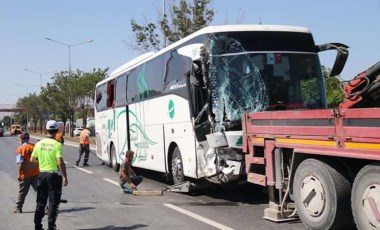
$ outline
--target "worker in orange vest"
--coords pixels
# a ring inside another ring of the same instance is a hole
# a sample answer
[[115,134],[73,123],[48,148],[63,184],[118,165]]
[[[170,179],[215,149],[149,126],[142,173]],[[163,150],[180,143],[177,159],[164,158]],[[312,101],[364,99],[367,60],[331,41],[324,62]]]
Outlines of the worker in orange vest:
[[63,144],[64,144],[64,140],[63,135],[59,130],[57,134],[56,132],[55,139]]
[[16,203],[16,206],[13,213],[22,213],[22,208],[24,204],[25,199],[28,193],[30,187],[31,185],[36,192],[37,190],[37,186],[39,170],[39,167],[37,163],[30,162],[30,157],[33,151],[34,146],[35,145],[29,142],[30,137],[28,133],[22,133],[20,136],[21,146],[17,148],[16,152],[17,154],[16,163],[18,164],[17,177],[19,184],[19,191]]
[[85,129],[82,131],[81,132],[79,138],[79,157],[77,161],[76,162],[76,166],[79,166],[83,153],[85,153],[84,159],[83,166],[89,166],[88,162],[90,150],[90,138],[89,140],[90,134],[90,129],[89,125],[86,125]]

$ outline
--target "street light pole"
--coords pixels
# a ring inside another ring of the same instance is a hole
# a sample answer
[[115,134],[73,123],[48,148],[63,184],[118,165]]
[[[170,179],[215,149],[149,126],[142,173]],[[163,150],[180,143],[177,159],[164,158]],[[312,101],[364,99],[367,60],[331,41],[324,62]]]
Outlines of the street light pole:
[[38,87],[38,85],[32,86],[27,87],[19,84],[17,83],[15,83],[15,85],[20,87],[26,89],[26,93],[29,94],[30,93],[29,89],[32,88]]
[[30,72],[34,74],[39,75],[40,79],[40,87],[42,90],[42,76],[46,74],[58,72],[56,71],[52,71],[44,73],[40,73],[32,70],[30,69],[25,68],[24,70]]
[[71,47],[80,45],[93,42],[93,40],[90,40],[78,43],[72,44],[67,44],[50,38],[44,38],[47,40],[63,45],[67,47],[68,47],[69,53],[69,73],[71,76]]
[[29,94],[29,87],[24,86],[17,83],[15,83],[15,85],[20,87],[26,89],[27,94]]
[[[71,76],[71,47],[76,46],[93,42],[93,40],[90,40],[73,44],[67,44],[60,41],[55,40],[47,37],[45,39],[62,45],[68,47],[69,55],[69,76]],[[73,117],[74,113],[71,107],[71,103],[70,98],[69,96],[69,107],[71,112],[70,117],[70,136],[73,136],[73,132],[72,127]]]

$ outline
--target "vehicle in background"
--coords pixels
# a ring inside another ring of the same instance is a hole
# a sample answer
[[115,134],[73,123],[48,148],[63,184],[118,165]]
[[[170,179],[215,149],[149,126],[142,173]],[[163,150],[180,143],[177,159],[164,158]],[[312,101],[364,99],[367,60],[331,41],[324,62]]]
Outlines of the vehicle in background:
[[10,131],[10,135],[13,136],[18,135],[16,134],[20,134],[22,133],[22,129],[21,125],[11,125]]
[[85,127],[83,126],[78,126],[74,129],[73,133],[75,136],[79,136],[81,132],[82,131],[83,131]]
[[0,123],[0,137],[3,137],[4,135],[4,124],[2,123]]

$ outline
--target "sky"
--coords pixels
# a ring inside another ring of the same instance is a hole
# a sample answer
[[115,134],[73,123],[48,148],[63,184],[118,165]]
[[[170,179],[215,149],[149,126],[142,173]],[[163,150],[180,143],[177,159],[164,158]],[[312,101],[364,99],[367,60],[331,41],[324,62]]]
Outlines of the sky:
[[[109,73],[140,54],[129,47],[125,44],[131,42],[134,34],[131,29],[130,23],[132,19],[143,25],[146,21],[156,23],[162,10],[163,0],[114,0],[110,1],[90,0],[67,0],[63,1],[45,0],[0,0],[0,107],[5,104],[14,104],[18,98],[34,92],[39,93],[42,79],[42,87],[49,81],[54,71],[67,71],[69,67],[69,47],[44,39],[49,38],[70,45],[76,44],[93,40],[93,42],[72,46],[70,53],[71,69],[91,72],[93,68],[110,68]],[[316,1],[298,0],[212,0],[211,6],[215,14],[214,19],[211,25],[234,24],[265,24],[288,25],[300,26],[309,28],[313,34],[316,45],[331,42],[340,42],[349,46],[350,55],[341,76],[344,79],[351,79],[359,73],[380,60],[380,1],[376,0],[347,1],[339,0],[320,0]],[[335,58],[335,51],[329,51],[320,54],[321,64],[331,69]]]

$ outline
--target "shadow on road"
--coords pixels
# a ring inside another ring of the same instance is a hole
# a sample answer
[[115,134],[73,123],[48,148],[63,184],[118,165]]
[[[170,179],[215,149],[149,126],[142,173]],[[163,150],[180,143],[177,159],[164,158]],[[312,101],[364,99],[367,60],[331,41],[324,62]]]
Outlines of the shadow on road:
[[[268,204],[268,197],[267,190],[265,187],[249,183],[238,184],[218,185],[209,182],[201,181],[197,182],[203,183],[207,183],[211,186],[199,186],[203,188],[189,193],[182,193],[185,195],[194,197],[199,196],[208,196],[217,199],[223,200],[223,202],[217,202],[213,205],[234,205],[232,202],[247,204]],[[144,169],[136,168],[136,173],[146,178],[160,182],[167,185],[166,179],[164,174]]]
[[75,208],[63,209],[59,209],[60,214],[61,213],[68,212],[75,212],[88,210],[95,209],[94,207],[81,207],[79,208]]
[[140,224],[136,224],[138,225],[135,225],[127,227],[118,227],[110,226],[106,226],[102,228],[95,228],[87,229],[89,228],[83,229],[78,229],[81,230],[100,230],[104,229],[121,230],[131,230],[143,228],[148,227],[148,225]]

